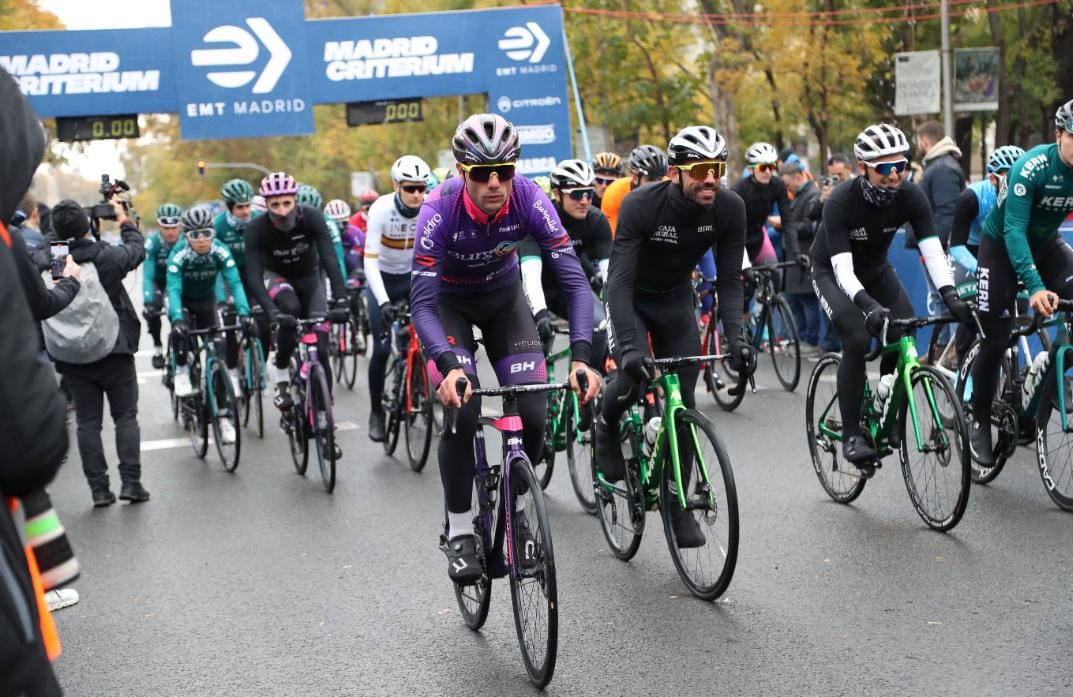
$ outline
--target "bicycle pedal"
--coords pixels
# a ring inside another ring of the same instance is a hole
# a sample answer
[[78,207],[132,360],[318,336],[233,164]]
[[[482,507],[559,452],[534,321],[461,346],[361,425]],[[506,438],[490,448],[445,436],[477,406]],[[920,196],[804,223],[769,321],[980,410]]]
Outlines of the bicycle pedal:
[[874,476],[875,473],[879,466],[877,460],[872,462],[861,463],[855,465],[859,471],[862,479],[869,479]]

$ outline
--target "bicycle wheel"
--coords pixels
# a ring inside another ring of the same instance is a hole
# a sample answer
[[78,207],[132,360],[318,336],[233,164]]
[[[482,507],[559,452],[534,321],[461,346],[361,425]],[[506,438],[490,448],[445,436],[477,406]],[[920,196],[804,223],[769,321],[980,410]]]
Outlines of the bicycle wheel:
[[[453,582],[454,591],[460,612],[466,625],[472,630],[477,631],[483,626],[487,618],[490,605],[492,580],[487,573],[487,565],[485,553],[484,539],[490,539],[484,528],[482,515],[479,511],[479,506],[474,498],[474,509],[477,513],[473,520],[477,557],[481,560],[482,574],[476,583],[471,585],[461,585]],[[441,549],[443,549],[447,532],[447,524],[445,519],[444,533],[441,537]],[[478,485],[484,484],[478,479]]]
[[259,437],[264,438],[264,416],[263,401],[265,385],[265,369],[264,356],[258,339],[251,339],[251,354],[254,358],[250,363],[250,370],[248,374],[248,395],[249,402],[246,409],[256,412],[256,430]]
[[162,380],[169,392],[169,398],[172,410],[173,420],[178,421],[180,412],[180,400],[175,396],[174,389],[174,379],[176,366],[175,357],[172,347],[171,337],[169,335],[167,345],[165,371]]
[[401,360],[392,358],[390,362],[391,367],[385,385],[390,385],[384,396],[391,395],[385,402],[385,412],[386,418],[384,448],[385,454],[392,456],[398,444],[400,432],[400,413],[404,410],[403,399],[404,368]]
[[852,464],[842,460],[841,453],[842,422],[837,390],[837,374],[840,357],[836,354],[827,354],[822,357],[813,370],[808,383],[806,398],[806,431],[812,463],[816,474],[821,484],[830,497],[837,502],[847,504],[856,499],[864,488],[866,481]]
[[312,428],[316,454],[324,487],[329,493],[333,492],[336,479],[335,432],[334,416],[332,409],[332,400],[326,373],[324,367],[318,364],[312,364],[309,379],[310,392],[308,396],[313,421]]
[[407,452],[410,465],[415,472],[421,472],[426,464],[431,444],[433,409],[430,383],[427,373],[427,369],[420,355],[415,355],[411,363],[409,382],[409,404],[406,409],[405,425]]
[[344,376],[347,388],[352,390],[356,381],[358,365],[358,355],[364,353],[364,345],[359,350],[359,336],[362,342],[364,337],[360,337],[360,326],[357,320],[352,317],[347,322],[345,331],[347,335],[346,342],[346,352],[342,358],[343,370],[338,371]]
[[1063,391],[1064,413],[1067,426],[1062,425],[1063,411],[1059,406],[1057,388],[1059,381],[1056,370],[1052,368],[1046,372],[1040,396],[1040,402],[1037,414],[1037,466],[1046,491],[1054,503],[1064,510],[1073,512],[1073,389],[1073,379],[1072,368],[1067,367],[1066,372],[1060,379]]
[[201,398],[197,395],[182,399],[180,409],[184,411],[188,436],[195,456],[199,458],[204,458],[208,448],[208,431],[206,407]]
[[516,632],[524,663],[532,683],[541,689],[552,680],[557,656],[558,628],[556,574],[550,525],[541,489],[532,468],[526,460],[519,458],[510,462],[511,484],[507,504],[512,512],[509,516],[511,552],[509,558],[512,569],[509,575]]
[[696,410],[687,409],[677,413],[675,425],[678,433],[679,458],[683,482],[686,486],[686,511],[697,523],[705,538],[703,546],[689,548],[679,547],[675,531],[674,518],[680,510],[673,466],[670,456],[664,456],[664,474],[661,484],[661,514],[669,550],[680,577],[693,594],[705,600],[714,600],[727,589],[734,573],[738,548],[738,510],[735,484],[729,458],[715,428],[705,416]]
[[[954,527],[962,517],[968,501],[970,476],[970,458],[964,414],[951,386],[938,370],[930,366],[921,366],[913,371],[911,384],[920,444],[910,415],[908,398],[901,406],[898,425],[900,436],[899,458],[906,487],[915,509],[925,523],[936,530],[945,531]],[[944,423],[942,414],[955,413],[954,423]]]
[[336,383],[341,383],[343,378],[344,368],[344,362],[347,354],[348,344],[347,327],[345,323],[332,323],[329,338],[329,352],[333,374]]
[[[216,449],[225,470],[232,473],[238,467],[241,448],[241,436],[238,409],[230,378],[222,363],[213,360],[210,370],[208,383],[210,392],[208,396],[208,408]],[[234,434],[229,443],[223,437],[225,429],[225,423],[230,425],[230,431]]]
[[556,455],[555,438],[554,433],[556,423],[562,413],[563,405],[561,393],[547,394],[547,407],[542,451],[539,460],[533,463],[534,472],[542,489],[546,489],[550,481],[554,468]]
[[638,467],[634,453],[639,452],[638,436],[624,423],[620,432],[620,443],[626,463],[626,479],[612,485],[599,483],[596,457],[592,458],[591,477],[596,484],[594,490],[598,517],[606,540],[613,554],[621,560],[627,561],[637,554],[645,526],[645,513],[644,496],[637,473]]
[[283,414],[281,421],[287,434],[293,463],[298,474],[304,476],[308,466],[308,445],[309,429],[304,401],[298,381],[304,381],[296,369],[296,362],[292,360],[290,368],[290,387],[293,404],[292,408]]
[[768,318],[768,352],[771,357],[777,378],[786,391],[794,391],[799,381],[801,368],[800,344],[792,313],[784,298],[778,296],[771,302]]
[[[575,396],[570,396],[566,412],[566,453],[568,468],[574,492],[583,510],[590,514],[596,514],[597,508],[592,476],[594,457],[594,423],[586,430],[582,430],[577,426],[578,416],[575,412],[575,408],[581,408]],[[598,403],[594,401],[590,406],[592,413],[598,413]]]
[[[1000,364],[1000,374],[997,383],[998,388],[992,405],[991,424],[994,465],[990,467],[983,467],[970,457],[970,477],[973,482],[983,484],[993,481],[1002,470],[1006,462],[1016,449],[1018,432],[1017,415],[1007,400],[1013,396],[1013,390],[1020,389],[1013,381],[1010,358],[1005,353]],[[958,371],[955,392],[961,402],[967,426],[975,419],[973,404],[973,385],[972,374],[980,346],[980,340],[975,340],[965,356]]]

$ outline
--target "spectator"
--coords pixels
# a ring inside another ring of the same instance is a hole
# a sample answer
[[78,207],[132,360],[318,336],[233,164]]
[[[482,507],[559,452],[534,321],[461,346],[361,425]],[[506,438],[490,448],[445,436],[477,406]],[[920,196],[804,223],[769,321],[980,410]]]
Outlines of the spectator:
[[0,690],[3,694],[51,697],[62,694],[49,660],[59,655],[59,644],[51,618],[34,588],[35,565],[25,550],[13,517],[6,512],[15,508],[14,498],[42,490],[54,477],[67,451],[66,411],[51,372],[33,340],[33,323],[19,280],[11,248],[12,242],[4,223],[11,220],[20,196],[26,191],[45,149],[44,131],[13,79],[0,69],[0,163],[0,313],[4,318],[6,331],[0,332],[0,417],[0,500],[0,572],[6,580],[5,602],[16,612],[0,621]]
[[117,499],[111,490],[101,437],[103,414],[103,396],[107,395],[115,432],[118,468],[122,483],[119,499],[135,503],[147,501],[150,493],[141,485],[140,436],[137,414],[138,389],[134,361],[139,339],[140,323],[122,281],[128,273],[135,270],[145,257],[144,240],[137,227],[131,222],[119,197],[115,196],[111,201],[120,225],[122,243],[117,246],[94,240],[90,235],[89,221],[81,205],[71,200],[60,201],[52,210],[52,228],[58,239],[69,239],[71,257],[81,265],[91,261],[119,319],[119,330],[114,349],[102,359],[83,364],[57,361],[57,369],[65,376],[75,404],[78,448],[95,508],[111,505]]
[[780,174],[789,191],[793,192],[794,196],[789,212],[783,219],[783,241],[786,261],[798,261],[799,267],[786,269],[784,293],[793,313],[803,353],[815,353],[819,342],[819,301],[812,287],[808,252],[814,238],[816,209],[822,208],[819,198],[819,191],[799,162],[788,162],[781,167]]
[[39,210],[32,195],[26,192],[18,205],[12,217],[13,230],[20,230],[26,246],[31,253],[43,243]]
[[827,174],[838,177],[839,181],[845,181],[854,177],[852,163],[847,155],[842,153],[834,153],[827,161]]

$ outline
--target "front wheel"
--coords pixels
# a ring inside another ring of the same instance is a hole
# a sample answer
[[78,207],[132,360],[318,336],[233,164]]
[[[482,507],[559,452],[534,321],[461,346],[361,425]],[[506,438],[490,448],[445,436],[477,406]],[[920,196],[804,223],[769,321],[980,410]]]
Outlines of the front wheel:
[[300,394],[301,390],[298,381],[304,382],[304,378],[300,377],[296,362],[292,360],[290,372],[290,387],[293,405],[282,417],[282,422],[288,437],[288,441],[293,463],[297,474],[304,476],[307,470],[308,462],[309,428],[305,411],[305,403]]
[[329,493],[333,492],[336,480],[335,427],[331,393],[324,367],[315,363],[311,368],[309,384],[310,386],[309,405],[312,412],[312,425],[316,454],[324,488]]
[[794,391],[799,381],[801,368],[800,344],[792,313],[784,298],[779,296],[771,303],[768,318],[768,352],[771,357],[777,378],[786,391]]
[[541,689],[551,681],[557,659],[558,625],[557,583],[550,524],[545,507],[542,491],[529,463],[521,458],[511,461],[511,490],[508,497],[510,531],[511,559],[510,581],[513,611],[518,640],[525,666],[532,683]]
[[634,433],[627,422],[621,426],[620,443],[626,463],[626,478],[622,481],[609,483],[598,474],[598,465],[594,454],[592,461],[592,476],[598,517],[606,540],[613,554],[620,560],[629,561],[637,552],[644,532],[646,511],[643,492],[637,472],[639,466],[634,453],[639,453],[641,436]]
[[[687,409],[678,412],[675,418],[681,479],[685,502],[682,509],[672,458],[665,457],[664,475],[661,484],[661,513],[670,554],[680,577],[693,594],[705,600],[713,600],[721,595],[730,584],[736,565],[739,534],[738,509],[735,484],[729,458],[715,428],[705,416],[696,410]],[[684,546],[677,531],[700,527],[700,546]]]
[[806,395],[806,430],[810,454],[814,470],[823,488],[834,501],[847,504],[856,499],[862,491],[866,482],[857,468],[842,458],[841,447],[843,440],[843,431],[837,385],[837,375],[840,359],[839,354],[825,354],[818,362],[809,379]]
[[409,377],[409,399],[406,408],[405,431],[408,458],[412,471],[421,472],[426,464],[430,448],[432,432],[433,407],[430,383],[425,365],[418,354],[412,359]]
[[208,384],[210,389],[208,411],[211,419],[213,434],[217,451],[224,469],[229,472],[234,472],[238,465],[241,449],[241,437],[238,408],[230,377],[220,362],[215,361],[211,364]]
[[594,417],[589,417],[590,424],[588,430],[583,430],[578,424],[580,414],[574,410],[589,409],[591,414],[598,413],[598,402],[594,402],[587,406],[581,406],[576,396],[570,394],[566,417],[566,455],[572,486],[579,503],[585,512],[593,515],[598,511],[592,476],[594,459]]
[[[1073,512],[1073,375],[1068,367],[1064,375],[1059,376],[1054,368],[1046,372],[1041,390],[1037,419],[1037,466],[1046,491],[1054,503],[1064,510]],[[1058,385],[1061,385],[1063,409],[1059,402]]]
[[899,458],[906,487],[915,509],[928,526],[940,531],[950,530],[959,522],[967,506],[970,484],[970,459],[967,430],[961,405],[949,383],[938,370],[930,366],[921,366],[913,371],[911,382],[912,389],[901,406],[898,423],[900,438]]

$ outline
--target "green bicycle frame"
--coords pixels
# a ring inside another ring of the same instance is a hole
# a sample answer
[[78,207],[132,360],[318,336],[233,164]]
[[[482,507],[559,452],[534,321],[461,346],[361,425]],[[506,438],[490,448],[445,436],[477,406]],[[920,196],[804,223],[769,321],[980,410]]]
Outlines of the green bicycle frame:
[[[573,410],[575,425],[580,414],[577,394],[572,391],[567,391],[561,398],[556,395],[549,395],[552,421],[552,436],[555,449],[558,452],[565,450],[567,437],[573,437],[577,443],[582,443],[582,434],[575,429],[575,433],[568,436],[566,432],[567,423],[565,416],[568,408]],[[547,377],[549,384],[556,384],[554,367],[555,363],[561,360],[569,360],[572,356],[570,348],[567,347],[546,356]]]

